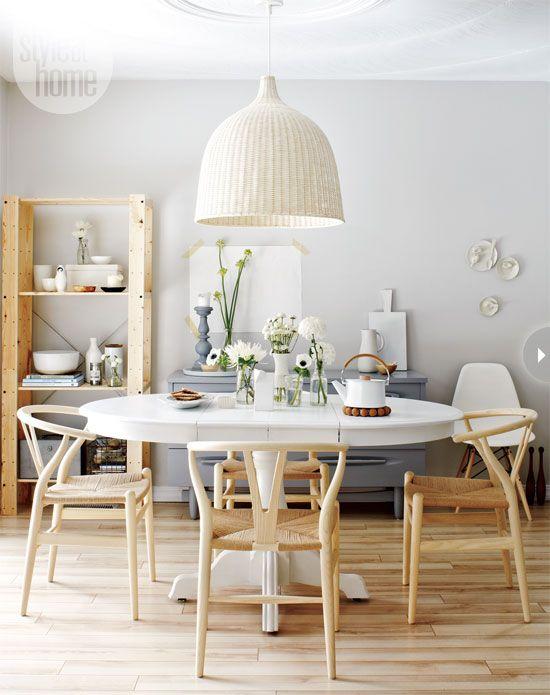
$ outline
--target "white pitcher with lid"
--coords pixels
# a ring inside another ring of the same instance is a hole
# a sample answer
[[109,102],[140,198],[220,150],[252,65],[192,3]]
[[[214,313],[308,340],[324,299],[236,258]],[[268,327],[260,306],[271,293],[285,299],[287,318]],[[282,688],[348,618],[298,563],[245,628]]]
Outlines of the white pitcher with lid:
[[[368,353],[376,355],[378,353],[384,348],[384,338],[379,332],[374,329],[363,329],[361,332],[361,344],[359,353],[363,354]],[[374,372],[376,369],[376,361],[373,357],[361,356],[358,360],[358,372]]]

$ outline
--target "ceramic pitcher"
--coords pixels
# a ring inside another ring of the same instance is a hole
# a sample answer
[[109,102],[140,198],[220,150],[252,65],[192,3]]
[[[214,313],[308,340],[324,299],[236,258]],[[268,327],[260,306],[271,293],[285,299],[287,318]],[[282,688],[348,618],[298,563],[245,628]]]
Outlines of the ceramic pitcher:
[[[384,346],[384,338],[379,332],[374,329],[363,329],[361,332],[361,343],[359,353],[368,353],[375,354],[381,351]],[[360,357],[358,360],[358,368],[359,372],[372,372],[376,370],[376,360],[369,357]]]

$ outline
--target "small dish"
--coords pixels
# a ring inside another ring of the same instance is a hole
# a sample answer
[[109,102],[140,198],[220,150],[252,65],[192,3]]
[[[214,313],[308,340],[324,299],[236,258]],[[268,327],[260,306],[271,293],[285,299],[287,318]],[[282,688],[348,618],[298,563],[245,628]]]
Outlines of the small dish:
[[189,409],[197,407],[201,404],[210,401],[209,397],[205,394],[199,399],[191,401],[182,401],[172,398],[170,394],[163,394],[159,396],[160,400],[175,409],[182,410]]
[[91,256],[91,259],[94,264],[101,265],[107,265],[111,263],[112,257],[113,256]]
[[500,310],[499,302],[497,298],[493,296],[489,296],[482,299],[479,305],[480,312],[483,316],[490,317],[496,314]]
[[468,265],[473,269],[477,271],[486,271],[491,269],[497,261],[498,257],[498,252],[496,246],[496,239],[490,240],[482,240],[474,244],[468,249],[466,257]]
[[55,292],[56,290],[55,282],[55,278],[43,278],[42,281],[42,290],[46,292]]
[[[385,376],[386,374],[386,370],[385,366],[377,362],[376,366],[376,370],[381,374]],[[388,370],[389,374],[392,374],[397,368],[397,363],[386,363],[387,365]]]
[[103,292],[112,293],[120,293],[126,290],[126,286],[110,287],[106,286],[102,286],[101,289]]
[[93,285],[73,285],[73,288],[72,288],[74,292],[87,293],[95,292],[97,286]]
[[519,273],[520,269],[519,262],[513,257],[506,257],[501,259],[497,262],[496,267],[497,273],[501,279],[506,280],[510,280],[515,278]]

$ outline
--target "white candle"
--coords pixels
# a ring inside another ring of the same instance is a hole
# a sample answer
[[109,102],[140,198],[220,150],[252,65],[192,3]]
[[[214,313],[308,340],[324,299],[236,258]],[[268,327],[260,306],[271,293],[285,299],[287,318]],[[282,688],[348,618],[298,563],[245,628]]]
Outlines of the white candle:
[[198,294],[197,305],[198,306],[202,306],[206,307],[210,306],[210,293],[208,292],[204,292],[206,293],[202,293]]

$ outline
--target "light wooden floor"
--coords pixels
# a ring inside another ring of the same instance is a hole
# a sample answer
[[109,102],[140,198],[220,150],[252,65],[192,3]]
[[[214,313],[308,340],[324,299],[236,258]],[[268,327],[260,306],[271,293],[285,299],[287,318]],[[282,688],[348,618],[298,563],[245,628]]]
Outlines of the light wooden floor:
[[[550,507],[534,509],[534,522],[524,524],[533,623],[523,624],[518,591],[505,589],[499,556],[436,556],[422,566],[417,626],[406,625],[406,591],[401,585],[401,525],[385,511],[344,511],[342,522],[342,570],[364,573],[373,599],[362,604],[342,602],[341,632],[337,636],[339,680],[328,683],[325,673],[321,610],[315,605],[282,608],[281,627],[278,637],[261,634],[259,608],[219,605],[211,607],[206,676],[201,682],[192,677],[195,603],[173,604],[166,597],[172,577],[182,571],[194,569],[199,525],[188,519],[185,505],[156,504],[156,533],[159,582],[151,586],[146,575],[143,529],[140,540],[140,622],[134,623],[128,619],[126,560],[121,550],[60,549],[56,583],[46,583],[46,550],[40,549],[28,617],[18,617],[27,516],[0,519],[0,688],[10,693],[123,693],[139,691],[154,693],[177,692],[306,693],[333,691],[352,693],[550,693]],[[456,534],[456,528],[439,529],[439,538]],[[117,523],[102,523],[102,528],[120,528]]]

